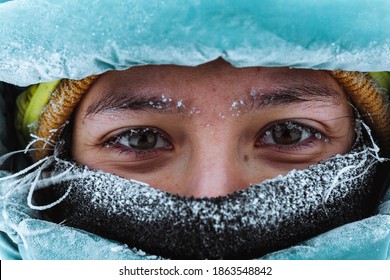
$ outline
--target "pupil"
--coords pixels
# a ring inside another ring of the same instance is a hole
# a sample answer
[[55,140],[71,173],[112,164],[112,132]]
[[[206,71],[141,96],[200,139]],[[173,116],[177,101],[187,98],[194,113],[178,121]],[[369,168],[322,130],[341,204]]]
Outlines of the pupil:
[[154,148],[157,142],[157,136],[154,132],[146,131],[135,133],[135,135],[132,135],[129,140],[129,143],[132,148],[143,150],[152,149]]
[[292,128],[290,129],[286,127],[279,127],[281,128],[272,130],[272,136],[275,143],[282,145],[290,145],[299,142],[302,136],[302,131],[296,128]]

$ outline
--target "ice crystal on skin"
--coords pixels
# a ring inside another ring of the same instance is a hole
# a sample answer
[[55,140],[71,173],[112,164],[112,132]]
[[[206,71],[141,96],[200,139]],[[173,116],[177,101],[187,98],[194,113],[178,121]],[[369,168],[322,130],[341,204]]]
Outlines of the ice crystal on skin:
[[236,117],[240,116],[240,115],[242,111],[245,107],[246,103],[245,100],[241,99],[242,100],[233,100],[231,104],[230,111],[233,111],[232,116],[236,116]]
[[222,120],[226,119],[226,116],[221,112],[219,112],[219,116]]
[[[150,108],[156,109],[162,112],[165,112],[177,110],[179,112],[181,112],[185,107],[185,106],[182,99],[176,101],[168,96],[167,94],[162,94],[160,100],[149,101],[146,105],[152,107]],[[128,104],[125,103],[117,108],[113,108],[115,110],[119,108],[127,108]]]
[[200,114],[201,112],[197,107],[193,106],[192,106],[188,114],[188,117],[191,117],[196,114]]
[[183,100],[181,99],[177,101],[176,108],[180,111],[184,109],[185,107],[183,103]]

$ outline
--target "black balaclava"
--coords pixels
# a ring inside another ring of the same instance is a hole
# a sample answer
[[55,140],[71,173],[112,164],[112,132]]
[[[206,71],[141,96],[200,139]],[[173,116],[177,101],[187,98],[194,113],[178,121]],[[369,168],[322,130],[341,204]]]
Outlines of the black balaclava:
[[[374,177],[378,164],[383,160],[378,155],[378,149],[372,140],[367,127],[358,120],[358,125],[356,141],[352,151],[344,155],[338,155],[303,170],[292,170],[288,174],[264,181],[223,197],[201,199],[174,195],[151,187],[146,184],[100,171],[92,170],[87,167],[56,158],[52,168],[41,185],[37,184],[34,199],[36,204],[53,203],[57,205],[40,212],[44,218],[66,225],[85,230],[126,244],[130,247],[140,249],[147,253],[173,259],[234,259],[259,257],[271,252],[285,248],[336,227],[371,215],[378,200],[378,191],[374,183]],[[50,182],[56,173],[57,182]]]

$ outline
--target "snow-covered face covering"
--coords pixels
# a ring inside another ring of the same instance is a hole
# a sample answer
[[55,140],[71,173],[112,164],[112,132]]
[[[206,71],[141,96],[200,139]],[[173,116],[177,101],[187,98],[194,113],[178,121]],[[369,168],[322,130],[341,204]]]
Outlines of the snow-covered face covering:
[[39,198],[35,203],[55,203],[48,207],[36,207],[48,210],[42,211],[45,217],[66,225],[82,229],[126,244],[130,247],[140,249],[147,253],[175,259],[231,259],[259,257],[267,253],[285,248],[338,226],[369,216],[375,207],[377,193],[373,183],[374,176],[377,165],[381,160],[377,153],[377,147],[368,138],[360,135],[356,145],[350,153],[337,156],[303,170],[292,170],[288,174],[270,179],[223,197],[213,198],[197,198],[177,196],[151,187],[145,184],[100,171],[95,171],[68,161],[55,159],[54,172],[59,174],[56,179],[63,182],[43,188],[38,183],[34,198]]

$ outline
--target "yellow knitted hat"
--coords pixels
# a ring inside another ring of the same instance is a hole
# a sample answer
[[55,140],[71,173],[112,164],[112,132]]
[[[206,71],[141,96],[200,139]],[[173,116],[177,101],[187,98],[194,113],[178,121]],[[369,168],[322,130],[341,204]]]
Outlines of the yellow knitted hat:
[[344,89],[346,93],[350,98],[352,102],[356,107],[366,123],[370,126],[381,149],[384,154],[390,154],[390,114],[389,101],[390,79],[390,74],[387,72],[375,72],[369,73],[340,71],[331,71],[333,76]]
[[[49,146],[54,146],[59,140],[60,134],[63,128],[67,123],[72,113],[82,96],[96,79],[98,76],[91,76],[80,80],[74,80],[64,79],[59,82],[43,83],[31,87],[21,94],[18,98],[17,103],[18,111],[16,119],[16,126],[22,140],[31,139],[31,134],[37,139],[34,147],[38,150],[32,154],[34,160],[38,160],[53,153],[53,149]],[[367,73],[343,71],[330,71],[330,73],[343,88],[366,122],[372,129],[380,147],[384,154],[390,154],[390,113],[388,93],[390,89],[390,74],[387,72]]]
[[26,143],[30,141],[32,137],[36,139],[34,146],[37,150],[31,154],[34,160],[38,160],[53,153],[53,149],[49,146],[54,146],[58,141],[62,130],[67,123],[74,109],[83,95],[89,88],[98,76],[93,75],[81,80],[74,80],[66,79],[49,83],[42,83],[38,85],[34,85],[30,87],[19,96],[17,100],[16,128],[22,143]]

